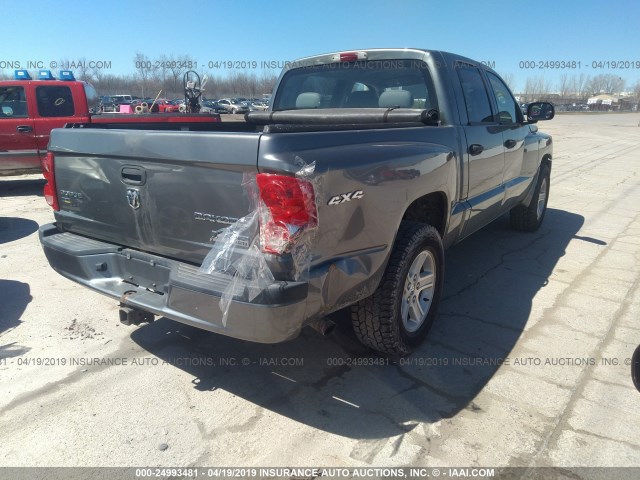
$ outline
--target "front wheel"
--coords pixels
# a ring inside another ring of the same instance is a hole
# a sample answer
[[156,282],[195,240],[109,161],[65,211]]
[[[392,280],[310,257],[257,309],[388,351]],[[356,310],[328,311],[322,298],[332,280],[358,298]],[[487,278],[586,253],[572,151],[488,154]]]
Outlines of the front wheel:
[[440,235],[434,227],[425,224],[405,221],[401,224],[389,262],[378,287],[374,294],[352,306],[352,322],[356,335],[362,343],[374,349],[389,355],[404,355],[410,353],[424,340],[435,318],[444,280],[444,251]]
[[530,202],[526,205],[519,205],[510,210],[510,223],[512,228],[516,230],[531,232],[536,231],[541,225],[545,215],[547,207],[550,187],[550,169],[548,165],[542,163],[539,173],[536,185]]

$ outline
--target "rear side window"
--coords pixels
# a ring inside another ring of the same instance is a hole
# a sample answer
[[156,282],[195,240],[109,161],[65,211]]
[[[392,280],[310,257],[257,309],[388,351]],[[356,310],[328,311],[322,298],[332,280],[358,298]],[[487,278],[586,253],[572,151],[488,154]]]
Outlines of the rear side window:
[[40,116],[45,117],[65,117],[74,115],[74,108],[71,90],[68,86],[38,86],[36,90],[37,106]]
[[278,89],[272,110],[342,108],[395,108],[437,109],[437,101],[430,74],[422,61],[404,60],[377,60],[330,64],[297,68],[286,73]]
[[9,86],[7,87],[0,87],[0,119],[7,118],[24,118],[28,116],[27,106],[24,88],[17,86]]
[[493,123],[495,122],[491,108],[488,94],[480,72],[477,68],[471,65],[462,64],[458,64],[456,68],[461,84],[465,101],[469,123]]

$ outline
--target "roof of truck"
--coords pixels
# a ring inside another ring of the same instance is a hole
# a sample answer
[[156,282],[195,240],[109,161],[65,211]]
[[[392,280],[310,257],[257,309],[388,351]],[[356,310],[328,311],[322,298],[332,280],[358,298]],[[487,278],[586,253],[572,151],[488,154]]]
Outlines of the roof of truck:
[[[291,62],[283,68],[283,73],[289,69],[342,62],[346,61],[381,60],[398,60],[402,59],[415,60],[424,60],[431,56],[438,58],[444,57],[458,61],[468,62],[472,64],[482,64],[485,69],[492,71],[494,70],[479,61],[453,53],[440,50],[433,50],[417,48],[382,48],[346,50],[327,53],[300,58]],[[353,60],[341,60],[341,55],[349,55],[353,57]]]

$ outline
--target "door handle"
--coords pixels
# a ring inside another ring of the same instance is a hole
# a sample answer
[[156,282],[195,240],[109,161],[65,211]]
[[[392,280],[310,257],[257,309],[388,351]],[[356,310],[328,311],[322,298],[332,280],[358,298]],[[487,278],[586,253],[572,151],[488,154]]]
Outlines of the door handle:
[[126,184],[131,185],[144,185],[146,180],[146,171],[142,167],[128,166],[124,166],[121,170],[121,181]]
[[471,144],[468,149],[468,153],[473,156],[477,155],[483,152],[484,148],[482,145],[476,144]]
[[504,146],[509,149],[510,149],[516,146],[517,144],[516,140],[510,139],[509,139],[504,142]]
[[21,133],[29,133],[33,131],[32,127],[27,125],[20,125],[16,127],[17,131]]

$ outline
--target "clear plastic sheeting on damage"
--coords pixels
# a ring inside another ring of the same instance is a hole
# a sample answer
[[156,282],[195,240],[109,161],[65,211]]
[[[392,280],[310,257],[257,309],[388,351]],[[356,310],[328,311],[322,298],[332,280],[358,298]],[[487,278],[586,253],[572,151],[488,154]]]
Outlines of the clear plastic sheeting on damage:
[[210,251],[205,258],[200,270],[206,273],[222,273],[229,276],[229,282],[222,295],[219,304],[223,314],[222,322],[225,328],[232,300],[236,299],[251,303],[259,294],[276,281],[267,261],[274,255],[291,257],[292,269],[290,281],[302,281],[307,278],[311,260],[311,246],[318,224],[316,198],[320,198],[319,186],[313,179],[315,164],[305,164],[300,157],[296,157],[296,165],[301,167],[295,176],[264,173],[246,175],[243,179],[243,187],[250,198],[253,210],[248,214],[223,230],[217,237]]

